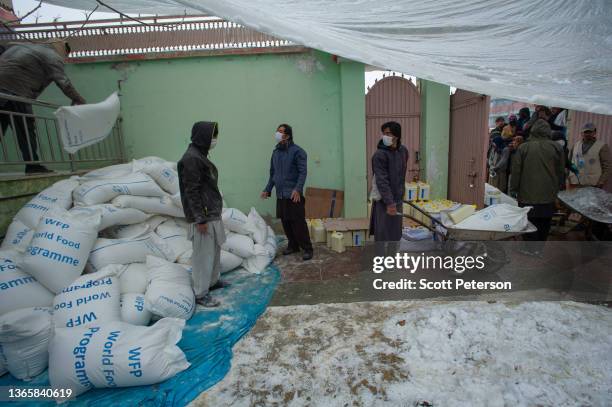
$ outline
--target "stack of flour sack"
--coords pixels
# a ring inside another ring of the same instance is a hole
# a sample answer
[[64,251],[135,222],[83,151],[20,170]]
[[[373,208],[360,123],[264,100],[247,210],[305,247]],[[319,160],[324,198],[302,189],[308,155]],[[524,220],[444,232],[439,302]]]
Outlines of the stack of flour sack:
[[[192,315],[196,307],[191,278],[192,243],[187,239],[187,228],[181,204],[176,164],[156,157],[149,157],[92,171],[82,176],[60,181],[38,194],[18,212],[8,230],[0,250],[0,375],[9,372],[18,379],[28,380],[49,368],[50,385],[55,388],[72,388],[75,396],[93,388],[134,386],[153,384],[171,377],[190,365],[177,345],[185,323]],[[223,208],[223,219],[228,238],[221,251],[221,271],[225,272],[241,267],[252,273],[261,273],[277,254],[276,238],[272,230],[253,208],[248,216],[236,209]]]

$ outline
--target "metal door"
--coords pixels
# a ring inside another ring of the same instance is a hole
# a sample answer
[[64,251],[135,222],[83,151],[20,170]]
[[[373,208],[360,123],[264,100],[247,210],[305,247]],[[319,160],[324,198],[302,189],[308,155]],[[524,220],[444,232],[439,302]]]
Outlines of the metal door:
[[488,144],[488,117],[490,100],[488,96],[459,89],[451,97],[449,170],[448,189],[449,199],[466,204],[475,204],[482,208],[484,202],[484,185],[486,181],[486,155]]
[[420,122],[421,110],[420,95],[415,85],[412,81],[401,76],[391,75],[377,81],[368,91],[366,97],[366,142],[368,177],[368,191],[370,187],[372,175],[371,158],[377,147],[380,137],[382,124],[389,121],[396,121],[402,126],[402,143],[409,149],[409,157],[407,179],[409,181],[419,177],[419,164],[418,160],[420,141]]

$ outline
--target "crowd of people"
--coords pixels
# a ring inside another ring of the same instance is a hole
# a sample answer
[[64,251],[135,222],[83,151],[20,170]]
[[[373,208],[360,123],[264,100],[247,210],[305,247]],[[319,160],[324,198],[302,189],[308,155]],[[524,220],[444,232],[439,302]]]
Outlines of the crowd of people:
[[[524,235],[526,240],[545,241],[549,233],[553,216],[556,210],[557,193],[567,188],[595,187],[602,188],[608,181],[612,167],[609,146],[597,138],[597,129],[594,123],[584,123],[581,127],[580,134],[573,146],[568,147],[567,109],[537,105],[533,114],[528,107],[521,108],[517,115],[510,114],[506,123],[506,118],[502,116],[496,118],[496,126],[490,132],[487,162],[489,184],[518,200],[519,205],[532,207],[528,215],[529,220],[537,227],[537,233]],[[592,231],[599,238],[604,238],[605,231],[603,225],[596,225]]]

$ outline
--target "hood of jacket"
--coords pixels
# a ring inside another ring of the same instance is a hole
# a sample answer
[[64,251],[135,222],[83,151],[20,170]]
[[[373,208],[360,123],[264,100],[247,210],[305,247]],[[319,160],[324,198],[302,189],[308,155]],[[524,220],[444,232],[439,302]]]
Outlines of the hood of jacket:
[[530,138],[537,139],[547,139],[551,140],[551,133],[552,133],[550,125],[546,121],[542,119],[537,119],[530,129]]
[[212,122],[201,121],[195,123],[192,128],[191,140],[192,144],[196,146],[202,153],[206,155],[210,149],[211,143],[217,127],[217,122]]

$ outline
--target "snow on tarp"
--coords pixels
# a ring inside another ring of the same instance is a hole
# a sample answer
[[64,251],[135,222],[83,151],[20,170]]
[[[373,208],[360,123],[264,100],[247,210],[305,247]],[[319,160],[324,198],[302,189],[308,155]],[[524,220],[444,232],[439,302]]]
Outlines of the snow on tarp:
[[[166,381],[155,385],[91,390],[66,405],[71,406],[184,406],[204,391],[222,379],[229,370],[232,357],[232,346],[253,327],[257,319],[265,310],[280,279],[280,271],[274,266],[269,266],[262,274],[255,275],[240,269],[224,275],[224,281],[231,283],[230,287],[212,293],[221,300],[221,307],[214,309],[199,309],[187,323],[181,340],[178,345],[186,355],[191,367]],[[0,378],[0,386],[18,386],[37,387],[49,385],[47,371],[30,382],[25,383],[13,378],[8,374]],[[28,406],[33,403],[24,402],[12,404]],[[47,405],[56,405],[50,401]]]
[[[404,0],[308,0],[105,0],[107,4],[127,13],[176,14],[204,12],[219,16],[254,29],[350,59],[476,92],[522,101],[612,115],[612,3],[608,0],[513,0],[416,1]],[[96,5],[95,0],[43,0],[48,3],[91,11]]]

